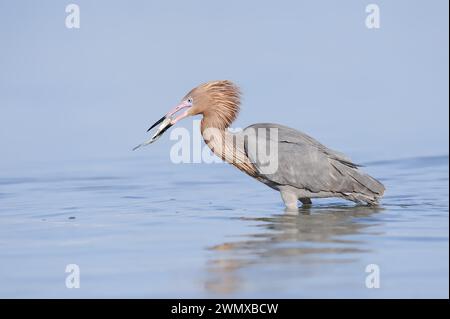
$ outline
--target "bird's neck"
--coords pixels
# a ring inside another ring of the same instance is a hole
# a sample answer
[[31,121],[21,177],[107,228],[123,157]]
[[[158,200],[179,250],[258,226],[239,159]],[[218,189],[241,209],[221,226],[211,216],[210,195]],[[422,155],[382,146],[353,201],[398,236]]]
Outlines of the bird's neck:
[[241,135],[229,132],[228,126],[218,122],[217,120],[213,120],[206,115],[204,115],[201,124],[201,133],[205,142],[215,155],[227,162],[235,166],[239,169],[252,176],[256,176],[256,172],[254,166],[246,155],[244,147],[244,141]]

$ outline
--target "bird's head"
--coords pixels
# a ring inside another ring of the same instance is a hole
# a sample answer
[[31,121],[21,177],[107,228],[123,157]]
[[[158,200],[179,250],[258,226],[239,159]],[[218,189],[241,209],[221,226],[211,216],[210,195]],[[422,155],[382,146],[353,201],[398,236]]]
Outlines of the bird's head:
[[240,90],[235,84],[227,80],[212,81],[199,85],[187,93],[182,99],[180,103],[167,113],[159,120],[148,129],[148,131],[169,117],[171,117],[182,111],[183,112],[171,120],[170,124],[167,128],[174,125],[181,120],[187,117],[201,114],[206,118],[211,121],[211,125],[220,129],[224,129],[230,125],[235,119],[239,111],[240,103]]

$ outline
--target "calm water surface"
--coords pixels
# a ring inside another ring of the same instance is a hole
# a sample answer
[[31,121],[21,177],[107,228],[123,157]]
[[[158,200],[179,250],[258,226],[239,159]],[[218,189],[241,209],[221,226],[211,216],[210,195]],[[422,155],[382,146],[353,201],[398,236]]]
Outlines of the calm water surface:
[[[142,157],[111,160],[23,165],[20,169],[4,171],[0,176],[0,297],[251,297],[285,297],[290,298],[335,297],[445,297],[449,297],[449,205],[448,156],[427,157],[364,163],[368,172],[377,177],[387,186],[387,192],[380,208],[369,208],[333,199],[317,201],[311,209],[301,209],[298,215],[286,214],[278,193],[224,164],[171,164],[167,158],[156,159],[144,151]],[[81,271],[81,289],[66,289],[66,264],[78,264]],[[369,263],[379,265],[381,288],[366,289],[366,267]]]

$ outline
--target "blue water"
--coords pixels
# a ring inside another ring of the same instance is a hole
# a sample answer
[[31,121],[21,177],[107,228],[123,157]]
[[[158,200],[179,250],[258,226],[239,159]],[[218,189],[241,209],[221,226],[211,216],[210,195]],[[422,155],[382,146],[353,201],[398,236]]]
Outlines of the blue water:
[[[143,151],[138,157],[25,165],[2,173],[0,180],[0,297],[68,297],[278,297],[297,298],[320,297],[330,298],[449,297],[449,205],[448,156],[411,158],[364,163],[368,172],[377,177],[386,185],[387,191],[380,208],[368,208],[333,199],[316,201],[311,209],[300,209],[298,216],[285,213],[279,194],[225,164],[172,164],[167,157],[155,158]],[[67,263],[80,266],[80,289],[68,289],[65,285]],[[367,289],[365,267],[370,264],[378,265],[380,272],[380,288]]]

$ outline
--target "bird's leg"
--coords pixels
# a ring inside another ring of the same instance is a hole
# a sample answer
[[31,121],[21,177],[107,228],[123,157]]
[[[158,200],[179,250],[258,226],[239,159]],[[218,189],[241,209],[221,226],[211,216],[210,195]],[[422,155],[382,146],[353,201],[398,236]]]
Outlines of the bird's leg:
[[311,205],[312,203],[311,199],[309,198],[301,198],[299,199],[303,205]]
[[297,206],[298,201],[298,197],[293,193],[284,191],[280,191],[282,199],[286,206],[288,210],[298,210],[298,204]]

